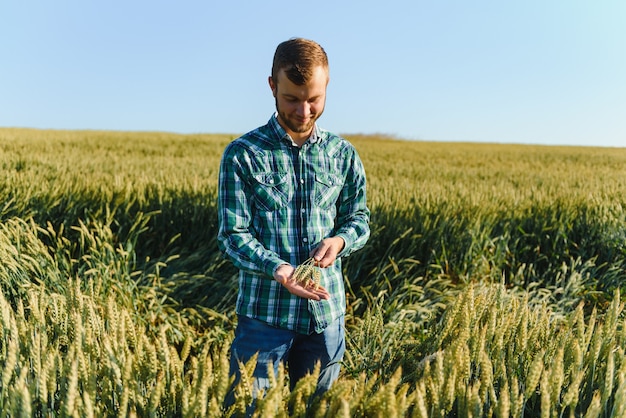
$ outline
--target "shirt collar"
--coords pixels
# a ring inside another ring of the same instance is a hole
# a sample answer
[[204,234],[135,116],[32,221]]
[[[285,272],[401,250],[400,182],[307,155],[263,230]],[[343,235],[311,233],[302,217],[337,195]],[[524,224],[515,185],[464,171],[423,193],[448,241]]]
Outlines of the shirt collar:
[[[270,119],[269,124],[272,128],[278,138],[289,143],[294,146],[297,146],[289,134],[283,128],[278,121],[278,114],[279,113],[275,112]],[[316,143],[321,140],[321,135],[320,128],[315,123],[311,134],[307,141],[311,144]]]

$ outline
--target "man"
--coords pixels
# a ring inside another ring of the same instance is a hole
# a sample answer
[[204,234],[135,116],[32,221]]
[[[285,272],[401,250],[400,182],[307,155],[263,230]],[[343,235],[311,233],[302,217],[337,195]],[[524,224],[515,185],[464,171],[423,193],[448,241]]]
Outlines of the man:
[[[312,41],[298,38],[283,42],[276,49],[269,84],[276,103],[276,111],[267,124],[242,136],[228,145],[224,152],[220,167],[218,200],[219,222],[218,242],[221,250],[239,270],[239,292],[236,307],[238,323],[231,349],[231,375],[239,376],[239,362],[245,363],[258,352],[257,365],[254,374],[255,396],[269,387],[268,365],[273,364],[275,372],[280,361],[287,365],[291,388],[320,362],[321,366],[317,389],[318,394],[326,391],[337,378],[345,349],[344,330],[345,298],[341,258],[364,246],[369,236],[369,211],[366,205],[366,180],[363,167],[355,148],[344,139],[318,127],[316,122],[324,110],[329,73],[327,55],[321,46]],[[300,283],[293,278],[294,268],[312,256],[322,273],[319,286]]]

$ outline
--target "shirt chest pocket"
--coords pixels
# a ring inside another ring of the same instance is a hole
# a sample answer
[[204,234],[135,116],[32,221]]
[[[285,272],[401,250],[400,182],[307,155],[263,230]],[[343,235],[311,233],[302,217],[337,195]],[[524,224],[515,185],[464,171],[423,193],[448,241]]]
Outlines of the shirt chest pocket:
[[266,211],[273,211],[281,208],[285,206],[292,200],[294,192],[291,177],[289,173],[264,172],[266,173],[255,173],[253,176],[254,199],[255,205],[259,210]]
[[329,209],[335,204],[339,196],[343,183],[341,178],[335,175],[327,173],[315,173],[314,196],[314,201],[315,205],[323,209]]

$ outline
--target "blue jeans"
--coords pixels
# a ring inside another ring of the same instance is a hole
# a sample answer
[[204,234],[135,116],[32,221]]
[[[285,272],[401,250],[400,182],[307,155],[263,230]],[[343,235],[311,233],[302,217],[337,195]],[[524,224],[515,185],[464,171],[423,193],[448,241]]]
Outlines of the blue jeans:
[[316,394],[320,394],[328,390],[339,376],[340,366],[345,350],[345,339],[344,316],[340,317],[332,323],[320,334],[314,332],[308,335],[300,334],[289,330],[277,328],[260,321],[243,316],[239,316],[234,340],[231,347],[230,370],[230,376],[235,375],[235,386],[239,380],[239,365],[237,361],[245,363],[258,351],[257,364],[253,375],[254,395],[269,388],[268,368],[269,362],[273,364],[275,374],[277,373],[279,362],[286,364],[290,380],[290,387],[292,391],[298,380],[308,373],[312,372],[317,362],[322,363],[317,385]]

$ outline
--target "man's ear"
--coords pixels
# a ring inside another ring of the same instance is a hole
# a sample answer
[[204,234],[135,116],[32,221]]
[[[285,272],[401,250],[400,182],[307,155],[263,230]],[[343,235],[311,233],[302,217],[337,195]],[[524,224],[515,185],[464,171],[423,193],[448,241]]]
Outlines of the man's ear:
[[273,76],[269,76],[268,78],[268,82],[270,87],[272,91],[273,96],[276,97],[276,86],[272,77]]

